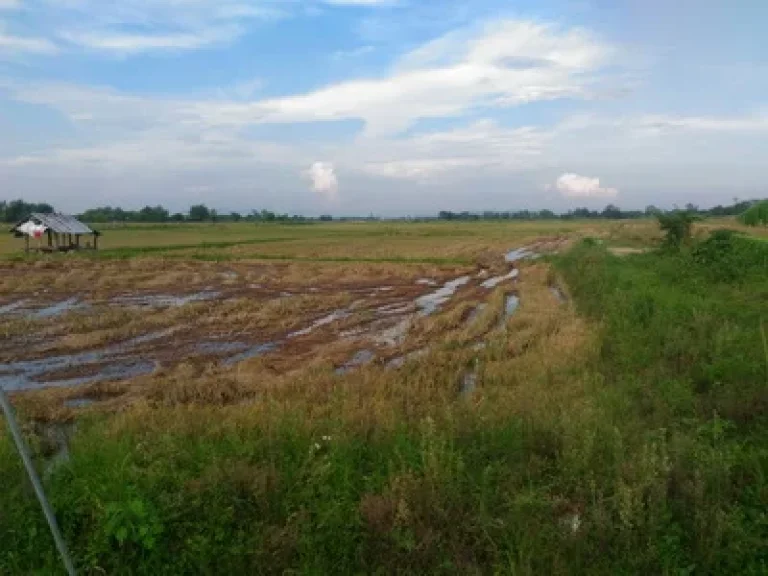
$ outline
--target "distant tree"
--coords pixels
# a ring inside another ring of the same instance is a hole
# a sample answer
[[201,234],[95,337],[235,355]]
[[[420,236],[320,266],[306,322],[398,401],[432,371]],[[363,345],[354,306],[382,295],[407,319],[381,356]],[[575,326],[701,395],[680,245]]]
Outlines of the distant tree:
[[218,219],[218,214],[217,210],[213,209],[211,209],[209,213],[209,218],[210,216],[211,221],[216,222]]
[[330,215],[321,215],[319,218],[319,220],[324,222],[328,222],[333,220],[333,217]]
[[647,205],[645,209],[644,214],[647,216],[654,216],[662,212],[660,209],[653,205]]
[[141,222],[151,222],[158,223],[167,221],[169,217],[169,211],[159,205],[154,207],[146,206],[139,211],[136,219]]
[[231,212],[230,216],[228,217],[234,222],[238,222],[242,220],[242,216],[240,213],[236,212]]
[[267,210],[263,209],[260,214],[260,219],[267,222],[273,222],[277,219],[275,213]]
[[768,200],[764,200],[754,204],[739,216],[739,220],[744,224],[751,226],[756,226],[760,225],[764,226],[768,226]]
[[170,218],[171,221],[176,222],[182,222],[185,220],[185,216],[181,213],[174,213]]
[[199,222],[209,220],[210,216],[210,211],[204,204],[200,204],[191,206],[189,210],[189,220]]
[[620,208],[612,204],[608,204],[602,212],[602,217],[609,219],[618,219],[622,218],[622,212]]
[[16,223],[30,214],[34,212],[43,213],[51,213],[55,211],[50,204],[44,203],[28,203],[20,199],[9,202],[4,201],[0,202],[0,220],[9,223]]

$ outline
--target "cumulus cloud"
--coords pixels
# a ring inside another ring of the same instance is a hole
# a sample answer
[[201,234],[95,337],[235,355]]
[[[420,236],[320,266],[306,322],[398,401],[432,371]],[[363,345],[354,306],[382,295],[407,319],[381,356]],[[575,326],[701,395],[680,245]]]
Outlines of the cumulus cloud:
[[609,187],[601,187],[599,178],[583,176],[573,173],[567,173],[560,176],[556,182],[555,187],[564,197],[575,198],[611,198],[618,196],[618,189]]
[[312,164],[307,173],[312,182],[312,188],[316,193],[329,199],[336,198],[338,191],[338,179],[333,164],[326,162],[317,161]]

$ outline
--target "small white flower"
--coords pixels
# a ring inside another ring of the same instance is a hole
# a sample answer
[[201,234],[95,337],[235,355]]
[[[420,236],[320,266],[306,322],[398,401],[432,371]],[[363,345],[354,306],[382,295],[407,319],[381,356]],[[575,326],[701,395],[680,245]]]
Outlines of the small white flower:
[[321,448],[320,444],[316,442],[314,446],[315,450],[320,450]]
[[330,442],[331,440],[331,436],[323,436],[322,439],[326,442]]

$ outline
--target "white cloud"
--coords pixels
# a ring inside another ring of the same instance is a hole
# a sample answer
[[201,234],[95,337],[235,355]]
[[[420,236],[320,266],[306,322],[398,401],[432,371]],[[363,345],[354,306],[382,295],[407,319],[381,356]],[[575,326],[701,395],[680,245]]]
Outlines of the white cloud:
[[248,22],[271,20],[282,17],[292,4],[274,0],[124,0],[118,2],[102,0],[48,0],[47,8],[55,25],[55,35],[77,46],[123,56],[154,51],[191,50],[233,41],[246,32]]
[[391,6],[399,3],[399,0],[322,0],[323,3],[331,5],[346,6]]
[[8,10],[20,8],[21,4],[20,0],[0,0],[0,10]]
[[618,195],[617,188],[601,187],[599,178],[595,178],[583,176],[573,173],[567,173],[560,176],[556,182],[555,187],[564,197],[573,198],[612,198]]
[[336,199],[338,192],[338,181],[333,164],[325,162],[317,161],[312,164],[307,173],[312,182],[312,189],[320,195],[328,199]]
[[61,34],[62,38],[70,42],[87,48],[113,52],[128,55],[142,52],[167,50],[172,51],[197,49],[207,45],[230,42],[238,38],[243,30],[238,26],[208,27],[199,31],[167,34],[125,34],[109,32],[66,32]]
[[44,38],[17,36],[4,33],[0,28],[0,56],[5,52],[18,53],[52,54],[58,51],[56,45]]
[[608,49],[582,30],[564,29],[528,21],[508,20],[460,34],[451,34],[434,42],[428,56],[406,56],[390,75],[383,78],[352,80],[303,94],[245,104],[203,104],[197,112],[204,121],[215,124],[284,123],[360,119],[366,123],[366,133],[370,136],[396,135],[420,119],[458,116],[475,107],[507,107],[529,102],[569,97],[585,97],[593,80],[592,75],[604,63]]

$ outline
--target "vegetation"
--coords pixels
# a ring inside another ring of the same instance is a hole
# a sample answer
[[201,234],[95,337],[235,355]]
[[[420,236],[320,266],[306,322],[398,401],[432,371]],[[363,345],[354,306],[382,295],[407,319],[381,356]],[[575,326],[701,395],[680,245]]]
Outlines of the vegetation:
[[8,201],[0,201],[0,221],[7,223],[11,223],[15,224],[33,212],[48,213],[52,213],[54,210],[52,206],[46,203],[28,203],[21,200]]
[[740,221],[749,226],[756,226],[760,225],[764,226],[768,226],[768,200],[763,200],[763,201],[755,203],[740,216]]
[[[94,413],[78,419],[70,462],[51,471],[45,483],[80,570],[116,574],[203,573],[298,573],[763,574],[768,570],[768,483],[768,353],[764,302],[768,297],[768,244],[719,231],[702,241],[680,242],[680,249],[614,257],[604,243],[584,242],[552,262],[524,265],[518,287],[522,306],[503,331],[490,332],[485,350],[476,353],[467,345],[497,323],[505,292],[498,291],[476,327],[461,328],[462,309],[422,323],[416,330],[427,337],[436,326],[449,327],[428,357],[393,372],[374,366],[340,378],[323,363],[295,373],[277,375],[272,364],[257,362],[230,373],[181,367],[117,414]],[[497,254],[513,233],[521,239],[542,229],[478,224],[467,225],[369,226],[363,231],[337,225],[312,227],[292,254],[308,258],[336,254],[337,242],[354,258],[354,244],[370,233],[372,246],[388,244],[408,254],[484,256],[481,240]],[[0,574],[54,573],[59,561],[7,435],[0,435]],[[581,234],[622,241],[651,233],[647,228],[606,226],[581,229]],[[470,397],[458,394],[457,375],[471,365],[479,366],[478,390]],[[154,263],[131,261],[132,281],[152,285]],[[547,288],[562,279],[573,304],[559,305]],[[53,260],[40,270],[61,282],[89,281],[80,274],[61,278]],[[273,273],[312,281],[299,263]],[[203,269],[191,267],[184,273],[204,284]],[[47,450],[45,440],[33,443],[42,463]],[[32,404],[18,397],[23,416],[32,413]],[[288,251],[294,240],[274,243],[277,250]],[[178,271],[167,282],[188,282]],[[200,322],[205,303],[192,314]],[[327,278],[351,273],[333,269]]]
[[679,249],[682,245],[691,241],[693,224],[698,219],[693,213],[680,211],[666,213],[658,213],[656,217],[659,223],[660,228],[665,234],[665,245],[670,248]]

